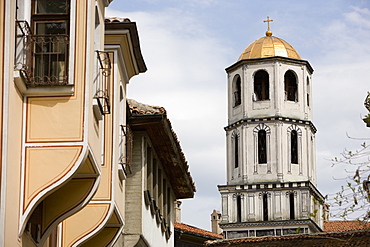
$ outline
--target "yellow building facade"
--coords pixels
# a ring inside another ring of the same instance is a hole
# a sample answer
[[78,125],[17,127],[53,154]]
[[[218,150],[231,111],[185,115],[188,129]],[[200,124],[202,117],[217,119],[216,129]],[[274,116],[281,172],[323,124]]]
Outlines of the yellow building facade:
[[[0,204],[0,246],[104,246],[123,245],[122,234],[125,226],[126,182],[131,170],[133,140],[127,120],[126,86],[132,77],[147,70],[141,54],[136,24],[128,19],[104,19],[104,11],[111,1],[107,0],[5,0],[0,3],[0,110],[1,137],[0,142],[1,171]],[[194,193],[195,187],[186,185],[190,190],[190,198]],[[190,174],[185,175],[192,186]]]

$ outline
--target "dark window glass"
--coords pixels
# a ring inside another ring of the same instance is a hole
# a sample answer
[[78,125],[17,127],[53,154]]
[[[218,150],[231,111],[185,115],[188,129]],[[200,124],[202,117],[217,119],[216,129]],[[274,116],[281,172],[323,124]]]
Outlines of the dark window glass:
[[290,213],[290,218],[291,220],[295,219],[294,203],[294,193],[290,193],[289,196]]
[[307,106],[310,106],[309,95],[307,92]]
[[291,101],[297,101],[297,83],[295,74],[291,71],[287,71],[284,76],[284,84],[285,88],[286,100]]
[[267,194],[263,194],[263,221],[268,221],[268,199]]
[[56,0],[52,1],[40,0],[33,0],[32,30],[34,37],[30,41],[32,42],[34,55],[33,64],[33,80],[36,85],[63,85],[68,83],[68,60],[69,38],[69,0]]
[[292,130],[291,133],[291,163],[294,164],[298,164],[298,139],[297,132],[294,130]]
[[37,22],[36,25],[36,34],[46,34],[44,35],[53,34],[66,34],[66,22]]
[[263,70],[261,70],[257,72],[254,77],[254,91],[256,98],[257,101],[262,100],[268,100],[269,98],[269,76],[267,72]]
[[39,0],[37,1],[36,12],[38,14],[48,14],[63,13],[67,13],[68,7],[68,1],[64,0],[52,0],[54,1],[46,0]]
[[239,194],[236,199],[237,201],[237,222],[241,222],[241,197]]
[[309,96],[310,88],[309,82],[309,78],[307,76],[307,106],[310,106]]
[[237,168],[238,168],[239,164],[239,139],[237,135],[235,135],[234,142],[234,167]]
[[258,163],[260,164],[267,163],[267,152],[266,147],[267,149],[266,140],[266,131],[264,130],[260,130],[258,133]]

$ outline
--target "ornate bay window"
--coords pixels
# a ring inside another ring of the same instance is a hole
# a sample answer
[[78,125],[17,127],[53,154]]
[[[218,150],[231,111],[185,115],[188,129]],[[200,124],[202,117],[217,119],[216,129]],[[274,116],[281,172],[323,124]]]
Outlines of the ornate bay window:
[[32,0],[31,25],[26,21],[17,21],[17,48],[15,62],[15,68],[21,71],[21,75],[25,81],[26,87],[68,85],[68,69],[69,47],[69,25],[70,15],[69,0],[57,0],[53,1],[41,0]]
[[[41,95],[48,96],[54,96],[58,95],[69,96],[74,94],[73,76],[74,72],[70,69],[73,59],[69,56],[73,54],[74,46],[71,41],[71,33],[74,33],[74,27],[70,27],[71,10],[70,5],[71,0],[58,0],[54,1],[38,0],[16,0],[17,9],[15,27],[16,25],[16,34],[14,70],[14,81],[18,89],[23,95],[32,96],[37,96]],[[31,9],[25,7],[31,4]]]

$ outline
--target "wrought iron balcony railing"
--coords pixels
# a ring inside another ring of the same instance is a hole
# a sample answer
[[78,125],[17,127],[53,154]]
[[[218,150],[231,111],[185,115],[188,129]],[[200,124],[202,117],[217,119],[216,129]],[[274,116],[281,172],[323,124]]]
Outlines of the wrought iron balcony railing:
[[133,150],[133,134],[130,127],[127,125],[121,125],[121,131],[119,145],[119,163],[122,167],[127,176],[127,171],[131,172],[132,148]]
[[364,105],[366,109],[370,112],[370,92],[368,92],[368,94],[365,100]]
[[98,68],[99,72],[97,76],[95,84],[96,84],[96,92],[94,96],[98,103],[100,110],[102,114],[109,114],[110,112],[110,99],[109,101],[110,90],[109,92],[110,86],[111,64],[110,58],[108,53],[103,51],[96,51],[97,53]]
[[33,35],[27,21],[17,21],[16,51],[15,58],[15,69],[20,70],[25,81],[27,87],[46,86],[68,85],[68,62],[69,40],[69,36],[64,34]]

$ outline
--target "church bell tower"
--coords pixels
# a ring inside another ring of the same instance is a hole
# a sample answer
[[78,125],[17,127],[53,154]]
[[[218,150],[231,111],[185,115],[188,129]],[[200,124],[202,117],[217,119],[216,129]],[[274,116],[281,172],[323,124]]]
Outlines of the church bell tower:
[[227,185],[218,185],[222,201],[222,216],[220,225],[226,239],[246,237],[271,236],[277,236],[298,233],[310,233],[322,231],[323,227],[324,199],[316,187],[315,135],[316,129],[312,122],[312,77],[313,69],[308,61],[302,59],[296,50],[284,40],[274,36],[270,30],[271,19],[267,18],[268,28],[266,35],[250,44],[239,57],[238,61],[226,69],[228,77],[228,126],[225,127],[227,147]]

